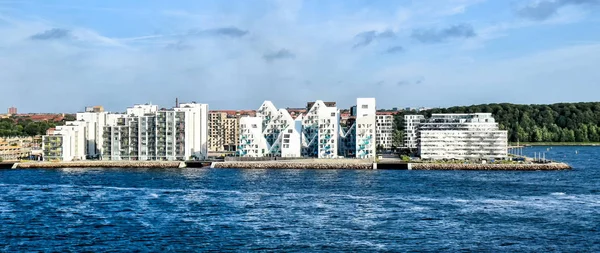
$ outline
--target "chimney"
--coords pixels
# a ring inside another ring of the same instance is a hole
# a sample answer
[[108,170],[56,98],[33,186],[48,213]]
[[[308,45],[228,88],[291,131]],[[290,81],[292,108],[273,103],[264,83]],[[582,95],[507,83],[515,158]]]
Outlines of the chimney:
[[176,98],[176,105],[175,106],[176,108],[179,107],[178,98]]

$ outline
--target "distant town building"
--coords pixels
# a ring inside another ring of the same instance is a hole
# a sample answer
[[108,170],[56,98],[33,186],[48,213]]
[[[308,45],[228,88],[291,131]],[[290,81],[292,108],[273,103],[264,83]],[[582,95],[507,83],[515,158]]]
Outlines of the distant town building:
[[417,124],[418,153],[421,158],[434,160],[443,159],[476,160],[507,159],[507,131],[499,129],[491,113],[474,113],[472,114],[433,114],[431,118],[422,121]]
[[377,122],[376,130],[377,132],[377,137],[376,142],[378,147],[388,150],[392,149],[393,142],[394,122],[394,112],[377,112],[376,122]]
[[15,107],[12,107],[8,108],[8,114],[11,115],[16,115],[17,113],[17,108]]

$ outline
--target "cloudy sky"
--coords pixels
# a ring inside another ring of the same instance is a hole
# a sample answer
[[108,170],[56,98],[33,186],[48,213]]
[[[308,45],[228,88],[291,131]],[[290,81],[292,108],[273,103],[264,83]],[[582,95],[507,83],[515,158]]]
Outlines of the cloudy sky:
[[352,106],[356,97],[376,97],[379,108],[415,106],[448,106],[498,102],[541,103],[600,100],[600,0],[289,0],[177,0],[89,0],[0,0],[0,109],[16,105],[21,112],[75,112],[88,105],[103,105],[110,111],[120,111],[132,104],[149,102],[166,107],[171,107],[175,99],[208,103],[212,109],[255,109],[265,100],[271,100],[279,107],[301,107],[309,100],[337,101],[340,107]]

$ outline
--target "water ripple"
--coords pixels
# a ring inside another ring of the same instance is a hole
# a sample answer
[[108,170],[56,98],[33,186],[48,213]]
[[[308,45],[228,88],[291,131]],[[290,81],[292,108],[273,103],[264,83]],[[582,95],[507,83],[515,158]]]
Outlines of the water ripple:
[[[384,251],[600,251],[600,195],[599,190],[600,166],[572,156],[569,161],[577,169],[564,172],[492,172],[378,171],[229,170],[208,169],[146,170],[109,169],[21,170],[0,171],[0,252],[51,251],[197,251],[201,250],[224,251],[283,251],[288,252]],[[584,157],[593,156],[589,152],[600,154],[600,148],[579,150]],[[572,153],[566,148],[553,148],[555,152]]]

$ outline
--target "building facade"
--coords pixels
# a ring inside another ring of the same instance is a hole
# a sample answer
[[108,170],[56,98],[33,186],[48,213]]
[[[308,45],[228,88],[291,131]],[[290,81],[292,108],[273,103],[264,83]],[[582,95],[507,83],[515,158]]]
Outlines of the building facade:
[[356,131],[356,158],[373,158],[376,153],[376,102],[374,98],[358,98],[356,108]]
[[30,156],[31,152],[31,150],[15,142],[11,142],[0,140],[0,160],[5,161],[16,161],[26,157]]
[[86,108],[86,112],[78,113],[75,121],[67,122],[65,126],[60,126],[55,129],[51,129],[42,139],[42,148],[45,160],[60,160],[64,161],[81,160],[89,158],[97,158],[105,160],[175,160],[202,159],[206,158],[208,151],[208,105],[195,103],[184,103],[175,108],[158,110],[157,105],[136,105],[127,109],[126,114],[116,114],[104,112],[101,107]]
[[446,159],[469,160],[482,160],[507,159],[508,140],[507,131],[499,129],[497,124],[491,113],[474,113],[472,114],[433,114],[432,117],[418,124],[417,136],[418,140],[418,151],[421,158],[433,160]]
[[413,149],[417,149],[418,147],[418,128],[419,124],[423,122],[426,118],[422,115],[405,115],[404,117],[405,123],[405,127],[404,136],[403,140],[405,149],[406,148]]
[[240,129],[239,146],[237,147],[237,151],[240,156],[247,157],[262,157],[268,155],[268,150],[265,139],[263,133],[263,119],[259,117],[242,117],[240,120]]
[[77,121],[71,121],[62,126],[57,126],[55,130],[51,134],[42,137],[42,143],[43,161],[51,161],[55,160],[60,161],[70,161],[85,160],[87,156],[86,153],[86,137],[85,139],[86,126],[85,122]]
[[182,103],[177,107],[170,110],[160,110],[156,107],[134,107],[127,110],[128,116],[117,119],[116,125],[108,125],[104,127],[103,136],[103,148],[102,159],[107,160],[177,160],[200,159],[206,158],[208,151],[208,104]]
[[16,115],[18,112],[16,107],[10,107],[9,109],[8,107],[7,113],[10,115]]
[[115,126],[118,120],[127,116],[124,114],[120,114],[104,112],[101,106],[96,106],[94,107],[87,107],[85,112],[76,113],[76,120],[78,121],[85,122],[86,150],[87,158],[97,159],[101,158],[103,151],[103,145],[104,139],[103,137],[105,126]]
[[235,112],[232,113],[224,111],[211,111],[209,114],[208,128],[209,133],[208,146],[209,151],[217,152],[232,151],[236,151],[237,144],[239,143],[239,135],[240,115]]
[[278,109],[269,101],[265,101],[257,111],[257,117],[244,117],[240,119],[240,139],[237,153],[241,156],[256,157],[266,156],[281,157],[300,157],[333,158],[346,157],[369,158],[375,156],[375,138],[376,132],[375,99],[358,99],[357,104],[361,106],[360,115],[352,119],[347,119],[343,122],[350,125],[340,126],[340,112],[333,102],[314,101],[307,104],[310,108],[304,113],[292,117],[287,109]]
[[[324,102],[319,100],[311,104],[312,106],[301,120],[302,120],[302,146],[303,144],[302,155],[306,157],[329,158],[338,158],[339,124],[340,119],[338,109],[334,106],[329,106]],[[328,105],[333,105],[334,103],[329,102]]]
[[394,120],[394,115],[391,113],[378,112],[376,118],[376,141],[377,147],[386,150],[391,150],[393,145]]

